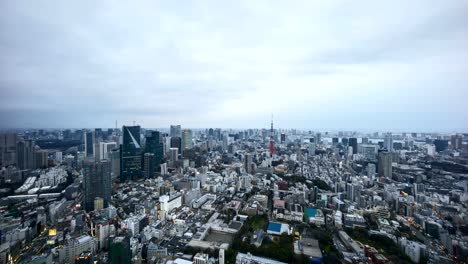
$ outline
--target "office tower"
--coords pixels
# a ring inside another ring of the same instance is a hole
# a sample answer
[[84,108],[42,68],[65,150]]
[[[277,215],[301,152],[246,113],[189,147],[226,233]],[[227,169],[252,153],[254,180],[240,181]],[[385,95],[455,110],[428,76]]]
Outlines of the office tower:
[[176,148],[178,149],[178,153],[181,153],[182,149],[182,139],[179,137],[171,137],[170,140],[170,148]]
[[392,163],[393,157],[392,153],[383,151],[379,153],[378,168],[378,173],[380,177],[385,177],[391,179],[392,177]]
[[131,264],[132,252],[131,253],[130,241],[129,237],[125,236],[121,236],[117,237],[112,236],[111,238],[110,236],[109,253],[109,263],[116,264]]
[[434,146],[435,145],[437,153],[438,152],[444,151],[448,149],[448,140],[436,139],[433,142]]
[[427,155],[430,156],[435,156],[436,150],[436,148],[434,144],[428,144],[426,145]]
[[115,149],[108,153],[108,154],[111,164],[111,174],[112,182],[113,182],[120,178],[120,149]]
[[17,147],[17,161],[16,163],[19,169],[25,170],[30,169],[34,169],[36,164],[35,161],[35,142],[31,140],[26,140],[18,142]]
[[366,137],[362,137],[361,141],[363,141],[360,143],[364,144],[368,144],[369,143],[369,139]]
[[163,176],[168,174],[167,163],[162,163],[160,167],[160,172],[162,176],[163,174]]
[[348,138],[343,138],[341,139],[342,145],[347,146],[348,144]]
[[286,139],[286,134],[285,133],[281,133],[281,143],[285,143]]
[[208,131],[208,137],[213,138],[214,136],[214,132],[213,128],[210,128]]
[[226,152],[228,150],[228,146],[229,138],[227,133],[223,133],[222,144],[222,148],[223,152]]
[[106,159],[110,160],[109,153],[113,150],[117,149],[117,143],[113,142],[100,142],[99,145],[99,160],[102,159]]
[[378,150],[378,145],[364,144],[360,146],[360,152],[366,159],[371,160],[375,160]]
[[145,150],[144,153],[151,153],[154,155],[153,159],[153,163],[151,166],[153,167],[152,171],[158,171],[159,167],[163,160],[164,156],[164,147],[162,142],[161,141],[161,135],[159,131],[150,131],[148,136],[146,138]]
[[335,137],[333,137],[332,140],[332,145],[334,145],[334,146],[338,144],[339,140],[339,138]]
[[385,133],[384,144],[384,148],[391,152],[393,151],[393,138],[391,133],[387,133],[386,135]]
[[321,133],[317,133],[316,135],[316,139],[315,143],[318,144],[320,144],[322,142],[321,139]]
[[97,162],[89,158],[84,162],[83,171],[84,201],[84,207],[87,212],[94,210],[94,202],[97,197],[103,198],[104,208],[108,208],[111,198],[111,163],[107,160],[103,160]]
[[171,125],[170,128],[170,137],[182,137],[182,133],[181,126],[179,125]]
[[94,157],[95,145],[96,142],[95,133],[94,131],[88,131],[86,132],[85,133],[84,141],[85,147],[85,151],[86,157]]
[[48,152],[45,150],[39,150],[34,153],[35,157],[35,168],[41,168],[41,169],[49,167],[48,166]]
[[182,132],[182,151],[184,151],[193,147],[193,143],[192,138],[193,138],[192,131],[188,129],[184,129]]
[[450,141],[451,145],[451,149],[456,150],[462,149],[462,145],[463,135],[455,134],[456,135],[451,135]]
[[152,178],[154,174],[156,168],[154,163],[155,157],[154,153],[152,153],[146,152],[148,153],[144,153],[143,162],[143,169],[144,177],[147,178]]
[[309,156],[311,156],[315,155],[316,147],[315,143],[309,143],[308,152],[309,152]]
[[121,170],[120,175],[121,181],[130,180],[136,179],[141,176],[141,161],[140,130],[140,126],[123,126],[122,128],[123,138],[120,153]]
[[101,128],[95,128],[94,133],[95,133],[95,137],[96,141],[99,141],[103,139],[103,132]]
[[252,172],[252,154],[248,153],[247,152],[244,156],[244,168],[247,173],[251,174]]
[[178,160],[178,148],[170,148],[170,159],[173,164]]
[[13,133],[6,133],[4,134],[0,134],[0,167],[5,166],[11,165],[16,163],[17,142],[18,138],[17,139],[17,134]]
[[351,148],[352,146],[352,152],[353,154],[357,154],[358,150],[358,145],[357,138],[349,138],[348,144]]

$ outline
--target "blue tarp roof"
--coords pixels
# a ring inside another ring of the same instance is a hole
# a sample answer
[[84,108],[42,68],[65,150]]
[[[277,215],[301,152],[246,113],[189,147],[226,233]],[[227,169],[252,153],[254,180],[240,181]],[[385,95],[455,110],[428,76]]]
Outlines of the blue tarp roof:
[[281,223],[273,222],[269,222],[268,229],[269,231],[278,232],[278,234],[281,230]]

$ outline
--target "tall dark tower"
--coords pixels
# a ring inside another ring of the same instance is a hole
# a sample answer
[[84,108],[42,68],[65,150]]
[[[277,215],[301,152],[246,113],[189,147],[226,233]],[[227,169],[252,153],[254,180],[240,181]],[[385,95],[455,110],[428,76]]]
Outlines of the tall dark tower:
[[133,180],[141,176],[141,157],[140,134],[140,126],[123,126],[122,128],[123,138],[122,143],[120,146],[120,175],[121,181],[129,180]]
[[271,121],[270,139],[269,150],[272,156],[273,155],[275,154],[274,140],[274,136],[273,121],[273,115]]

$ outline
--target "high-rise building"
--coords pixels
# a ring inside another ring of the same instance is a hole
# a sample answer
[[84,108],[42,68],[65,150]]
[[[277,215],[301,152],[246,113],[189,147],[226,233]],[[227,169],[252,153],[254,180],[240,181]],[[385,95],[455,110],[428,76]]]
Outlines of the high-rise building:
[[309,143],[308,152],[309,152],[309,156],[314,156],[315,154],[316,148],[316,144],[314,143]]
[[122,130],[123,138],[120,153],[121,171],[120,175],[121,181],[132,179],[132,180],[137,178],[141,176],[141,161],[140,130],[140,126],[123,126]]
[[150,131],[148,136],[146,138],[145,150],[144,153],[151,153],[154,155],[153,159],[152,168],[153,166],[152,171],[159,171],[159,167],[163,160],[164,156],[164,147],[162,142],[161,141],[161,135],[159,131]]
[[391,152],[387,152],[383,151],[379,153],[378,168],[378,173],[380,177],[390,178],[391,180],[392,176],[392,166],[393,156]]
[[97,197],[103,198],[104,208],[108,207],[111,199],[111,189],[112,185],[111,178],[111,163],[107,160],[102,160],[97,162],[93,159],[89,159],[84,162],[83,171],[84,200],[84,206],[85,210],[89,212],[94,210],[94,202]]
[[182,137],[182,133],[181,126],[179,125],[171,125],[170,128],[170,137]]
[[341,139],[342,145],[347,146],[348,144],[348,138],[343,138]]
[[362,144],[360,147],[360,152],[366,159],[371,160],[376,160],[376,156],[378,151],[378,145],[366,144]]
[[182,151],[193,148],[193,138],[192,131],[188,129],[184,129],[182,132]]
[[170,148],[170,159],[173,164],[178,160],[178,148]]
[[111,177],[113,182],[120,178],[120,149],[115,149],[108,153],[108,154],[111,164]]
[[35,158],[35,168],[41,168],[41,169],[49,167],[48,166],[48,154],[47,150],[38,150],[34,152]]
[[176,148],[178,149],[178,153],[181,153],[182,149],[182,141],[181,137],[171,137],[170,140],[170,148]]
[[17,134],[13,133],[3,133],[5,134],[0,134],[0,167],[15,164],[16,160],[17,142],[18,141]]
[[337,137],[333,137],[332,140],[332,145],[334,145],[334,146],[338,144],[339,140],[339,138]]
[[435,144],[436,150],[437,152],[441,152],[442,151],[447,150],[448,146],[448,140],[439,139],[435,139],[433,142],[434,146]]
[[95,132],[93,131],[87,131],[85,134],[84,140],[85,150],[86,157],[94,157],[95,146],[96,142]]
[[362,137],[361,140],[362,142],[360,143],[364,144],[368,144],[369,143],[369,139],[366,137]]
[[375,177],[376,172],[376,168],[375,164],[372,163],[368,163],[367,168],[367,175],[369,179],[373,180]]
[[451,145],[451,149],[456,150],[462,149],[462,147],[463,135],[457,134],[453,135],[451,135],[450,140]]
[[387,133],[386,135],[385,133],[384,144],[384,148],[391,152],[393,151],[393,137],[391,133]]
[[16,163],[19,169],[34,169],[36,164],[35,159],[35,142],[32,140],[26,140],[18,142],[17,147],[17,161]]
[[111,236],[113,237],[110,237],[109,252],[109,263],[118,264],[131,264],[132,252],[131,253],[130,241],[129,237],[123,236],[115,237]]
[[358,145],[357,138],[349,138],[348,145],[353,148],[352,149],[353,154],[357,154],[358,152]]
[[322,142],[321,136],[321,133],[317,133],[316,136],[316,142],[314,143],[319,144]]
[[252,154],[248,153],[247,152],[244,156],[244,168],[246,172],[251,174],[252,172]]
[[155,157],[154,153],[152,153],[146,152],[148,153],[144,153],[143,162],[143,169],[144,177],[147,178],[152,178],[154,174],[156,168],[154,163]]
[[281,133],[281,138],[280,136],[281,140],[281,143],[285,143],[286,141],[286,134],[285,133]]
[[99,159],[106,159],[110,160],[109,153],[113,150],[117,149],[117,143],[113,142],[100,142],[99,145]]

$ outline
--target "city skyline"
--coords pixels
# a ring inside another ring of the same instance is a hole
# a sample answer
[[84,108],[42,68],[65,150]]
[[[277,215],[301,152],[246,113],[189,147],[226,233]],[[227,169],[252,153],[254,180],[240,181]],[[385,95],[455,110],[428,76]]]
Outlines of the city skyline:
[[461,0],[445,3],[432,1],[377,3],[370,1],[356,3],[316,2],[277,3],[248,1],[233,5],[218,2],[173,4],[157,2],[141,2],[137,5],[113,5],[109,3],[82,2],[78,5],[57,2],[37,3],[14,1],[0,4],[0,120],[1,128],[48,127],[52,128],[87,127],[112,127],[116,119],[122,124],[131,124],[133,120],[144,127],[167,127],[174,122],[190,127],[269,128],[269,114],[274,113],[277,127],[311,129],[452,132],[468,131],[466,106],[467,60],[467,3]]

